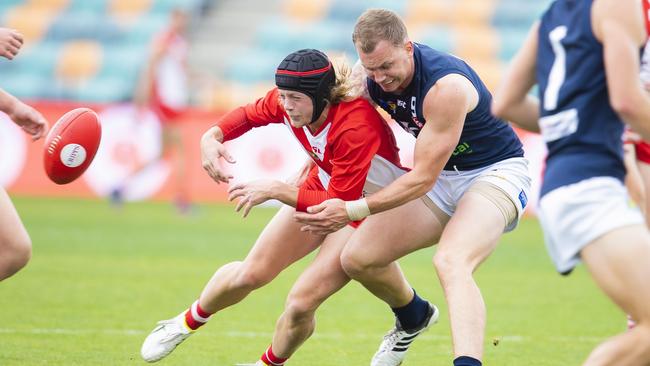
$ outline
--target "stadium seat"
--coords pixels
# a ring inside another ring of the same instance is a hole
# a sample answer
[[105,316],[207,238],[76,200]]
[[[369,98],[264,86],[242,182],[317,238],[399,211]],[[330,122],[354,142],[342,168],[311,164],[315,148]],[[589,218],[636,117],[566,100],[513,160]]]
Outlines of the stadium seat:
[[4,16],[4,26],[19,30],[24,36],[25,42],[30,43],[36,42],[43,38],[50,25],[54,20],[57,14],[54,10],[32,6],[23,5],[10,8]]
[[453,4],[447,1],[441,0],[409,0],[406,4],[404,19],[410,31],[413,26],[428,25],[438,25],[444,23],[448,24],[450,21],[451,13]]
[[283,12],[287,17],[297,21],[312,22],[320,20],[324,18],[332,0],[313,0],[309,1],[299,0],[284,0],[283,5]]
[[57,61],[56,74],[56,78],[65,82],[76,83],[85,81],[95,76],[101,67],[103,54],[102,46],[98,43],[93,41],[75,41],[64,44],[61,50],[61,53]]
[[475,60],[496,60],[498,52],[498,35],[492,27],[486,26],[462,27],[454,27],[455,41],[453,52],[458,56],[467,60],[471,63]]
[[110,0],[108,7],[109,13],[113,16],[118,17],[127,17],[146,16],[145,13],[151,11],[152,7],[153,0],[131,0],[127,1],[119,0]]

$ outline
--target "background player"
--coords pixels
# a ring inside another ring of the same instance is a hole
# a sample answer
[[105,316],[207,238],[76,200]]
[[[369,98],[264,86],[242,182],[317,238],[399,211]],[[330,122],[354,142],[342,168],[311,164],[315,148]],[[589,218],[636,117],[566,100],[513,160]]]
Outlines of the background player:
[[141,109],[136,115],[137,119],[143,108],[150,108],[156,115],[161,123],[162,131],[161,139],[162,143],[160,155],[152,161],[146,161],[134,170],[125,180],[121,186],[115,188],[111,195],[111,199],[118,204],[122,203],[124,191],[132,179],[148,167],[163,158],[172,157],[173,173],[175,184],[175,204],[179,213],[187,213],[190,208],[190,201],[186,168],[186,153],[179,127],[180,117],[189,104],[188,55],[189,45],[185,35],[187,30],[188,16],[182,9],[176,9],[172,11],[169,26],[154,39],[152,49],[147,63],[144,67],[135,95],[135,104]]
[[[569,1],[561,0],[553,3],[531,30],[527,39],[515,58],[495,100],[494,109],[496,113],[528,129],[539,129],[547,144],[548,154],[538,211],[548,249],[558,271],[568,275],[581,259],[601,289],[624,311],[638,321],[637,326],[604,342],[594,349],[584,365],[645,365],[650,364],[650,269],[650,237],[639,210],[629,206],[627,193],[623,185],[625,172],[622,153],[622,135],[625,121],[645,139],[650,139],[650,100],[639,79],[639,52],[647,37],[648,1],[643,1],[643,11],[638,1],[592,0]],[[526,94],[537,81],[540,94],[540,100]]]

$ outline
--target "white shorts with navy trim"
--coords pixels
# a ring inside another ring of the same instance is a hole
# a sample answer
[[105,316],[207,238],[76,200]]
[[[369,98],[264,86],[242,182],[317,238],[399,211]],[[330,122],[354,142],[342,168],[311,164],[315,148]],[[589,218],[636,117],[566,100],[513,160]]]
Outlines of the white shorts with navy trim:
[[531,177],[528,166],[528,160],[523,158],[510,158],[485,167],[467,171],[453,171],[443,170],[438,178],[434,187],[427,195],[446,215],[452,216],[460,200],[464,194],[475,182],[480,181],[491,183],[506,194],[517,208],[517,219],[507,224],[505,232],[511,231],[516,227],[527,204],[531,186]]
[[617,228],[631,225],[644,224],[644,219],[638,208],[632,207],[627,191],[622,183],[617,179],[610,177],[596,177],[555,189],[543,196],[539,202],[538,216],[543,229],[547,250],[558,272],[565,274],[570,272],[580,261],[580,253],[583,248],[599,237]]

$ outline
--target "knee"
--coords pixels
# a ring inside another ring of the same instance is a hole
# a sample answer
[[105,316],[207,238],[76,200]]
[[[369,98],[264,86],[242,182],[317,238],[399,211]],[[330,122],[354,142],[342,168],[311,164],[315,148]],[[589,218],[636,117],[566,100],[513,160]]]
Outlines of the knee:
[[341,266],[348,276],[353,279],[358,279],[364,275],[367,272],[372,269],[375,265],[368,257],[364,256],[361,252],[353,250],[349,250],[346,248],[342,253],[340,258],[341,262]]
[[471,275],[473,271],[472,267],[465,259],[458,255],[444,250],[438,250],[433,259],[433,264],[437,272],[440,279],[444,282],[460,276]]
[[250,290],[254,290],[263,286],[270,282],[275,277],[264,270],[265,266],[259,266],[249,265],[245,263],[239,262],[238,270],[234,282],[234,287],[243,288]]
[[16,273],[28,263],[32,254],[32,245],[31,240],[27,234],[4,241],[2,246],[1,255],[5,268],[0,268],[0,280],[10,276]]
[[312,320],[316,310],[320,304],[318,300],[306,295],[290,294],[285,305],[285,310],[287,317],[291,323],[300,323]]

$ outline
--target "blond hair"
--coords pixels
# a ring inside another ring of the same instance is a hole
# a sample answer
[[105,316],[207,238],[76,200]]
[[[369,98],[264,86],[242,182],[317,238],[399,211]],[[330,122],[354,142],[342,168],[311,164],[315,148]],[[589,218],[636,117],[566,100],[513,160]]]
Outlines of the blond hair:
[[351,69],[343,56],[332,58],[330,61],[334,67],[336,78],[335,83],[330,92],[328,100],[331,104],[337,104],[352,99],[350,94],[351,94],[352,85],[350,79]]
[[368,9],[359,17],[355,25],[352,37],[353,43],[360,48],[362,52],[367,53],[373,52],[377,44],[383,40],[389,41],[393,46],[402,46],[408,39],[408,35],[406,27],[401,18],[395,13],[386,9]]

